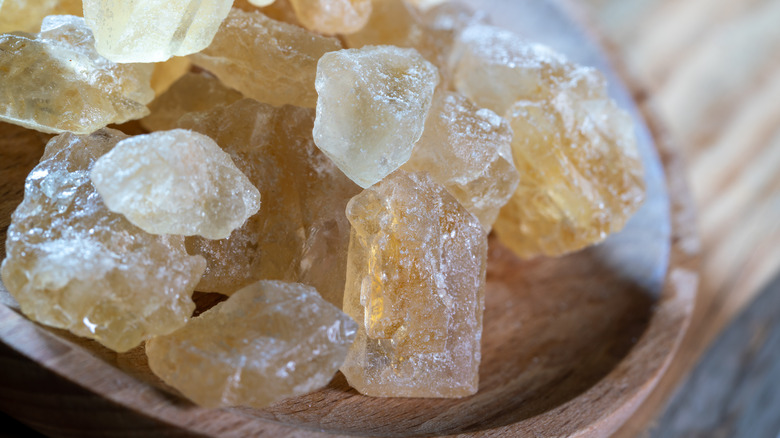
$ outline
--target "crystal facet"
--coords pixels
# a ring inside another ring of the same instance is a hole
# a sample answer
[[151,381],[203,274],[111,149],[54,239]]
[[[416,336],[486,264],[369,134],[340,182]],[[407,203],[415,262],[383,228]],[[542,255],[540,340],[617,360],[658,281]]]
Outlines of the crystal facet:
[[186,326],[170,335],[155,338],[147,342],[146,350],[151,370],[169,384],[200,405],[208,407],[248,406],[262,408],[282,399],[308,393],[326,385],[338,369],[355,337],[356,324],[339,309],[323,300],[314,288],[300,284],[271,281],[260,281],[238,291],[228,299],[193,319]]
[[235,165],[230,157],[210,137],[191,131],[177,129],[132,137],[121,141],[109,152],[99,158],[92,168],[90,176],[95,187],[110,210],[124,215],[130,222],[149,233],[155,234],[198,235],[210,239],[221,239],[229,237],[231,232],[242,224],[260,208],[260,192]]
[[84,0],[84,17],[95,35],[97,51],[106,58],[116,62],[162,62],[174,56],[184,56],[201,51],[210,44],[221,23],[230,11],[233,0]]
[[364,188],[373,185],[409,160],[414,145],[420,138],[438,79],[436,68],[424,59],[413,49],[402,49],[390,46],[367,46],[360,49],[349,49],[325,54],[319,61],[316,84],[319,95],[314,131],[315,144],[351,179]]
[[187,322],[195,307],[190,297],[206,266],[203,258],[186,254],[183,237],[151,235],[134,226],[121,215],[108,210],[90,182],[89,172],[95,161],[127,136],[118,131],[106,129],[87,136],[78,136],[67,133],[54,138],[48,144],[40,163],[30,173],[25,183],[25,198],[13,214],[6,244],[7,256],[2,265],[2,282],[19,303],[23,312],[33,320],[95,340],[117,351],[127,351],[152,336],[167,334],[181,327]]
[[352,199],[346,209],[352,227],[343,310],[360,324],[357,337],[341,369],[352,387],[364,394],[374,396],[426,397],[459,397],[473,394],[477,391],[487,254],[487,236],[478,220],[464,209],[444,188],[436,183],[425,173],[408,173],[400,170]]
[[287,106],[277,108],[245,98],[229,106],[219,107],[205,113],[192,113],[179,120],[178,127],[198,131],[211,137],[232,157],[237,166],[261,192],[264,207],[241,227],[233,232],[229,239],[211,240],[194,237],[187,239],[187,248],[192,253],[204,255],[209,266],[197,290],[230,294],[256,280],[269,279],[299,282],[313,286],[330,302],[340,306],[343,296],[350,225],[343,212],[349,199],[360,191],[328,158],[317,149],[312,140],[313,110]]
[[468,210],[478,218],[486,230],[490,230],[500,210],[514,193],[520,178],[513,162],[511,148],[512,132],[507,121],[488,109],[480,109],[460,94],[449,92],[437,93],[426,123],[425,131],[416,146],[410,159],[402,168],[409,171],[428,171],[436,182],[444,186]]
[[314,85],[318,59],[327,52],[341,49],[341,44],[337,39],[320,36],[293,25],[273,20],[258,12],[246,12],[234,8],[223,23],[210,46],[201,52],[191,56],[193,63],[213,73],[226,85],[240,91],[244,95],[272,105],[280,106],[286,104],[314,108],[317,98]]
[[72,132],[85,135],[112,123],[120,123],[149,114],[145,105],[155,97],[150,85],[153,65],[115,64],[98,55],[94,48],[94,39],[82,18],[70,16],[50,16],[44,20],[41,33],[34,35],[20,33],[0,35],[0,69],[3,73],[0,91],[0,120],[48,133]]

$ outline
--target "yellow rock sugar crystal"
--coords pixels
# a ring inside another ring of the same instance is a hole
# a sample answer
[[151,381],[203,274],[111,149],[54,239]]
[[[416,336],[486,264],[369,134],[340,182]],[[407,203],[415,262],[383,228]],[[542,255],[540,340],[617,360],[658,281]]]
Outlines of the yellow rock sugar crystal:
[[178,120],[184,115],[191,112],[203,112],[215,107],[223,105],[228,105],[242,98],[241,93],[226,87],[217,79],[205,72],[196,73],[188,72],[171,85],[169,89],[152,102],[149,106],[151,114],[140,121],[141,125],[151,131],[168,130],[173,128]]
[[[535,102],[522,101],[511,107],[508,115],[514,134],[512,145],[515,163],[521,175],[517,190],[507,205],[502,209],[494,228],[499,238],[519,255],[527,258],[539,255],[561,255],[603,240],[611,233],[619,231],[644,200],[644,184],[641,160],[636,149],[633,125],[629,116],[608,99],[601,87],[602,94],[586,97],[564,92],[551,101]],[[600,82],[600,78],[591,78]]]
[[282,399],[308,393],[326,385],[338,369],[355,337],[356,324],[339,309],[323,300],[314,288],[300,284],[271,281],[260,281],[238,291],[228,299],[193,319],[181,329],[167,336],[158,337],[147,342],[146,350],[151,370],[166,382],[200,405],[208,407],[247,406],[262,408]]
[[318,59],[327,52],[341,49],[341,44],[337,39],[320,36],[294,25],[273,20],[258,12],[247,12],[234,8],[223,23],[210,46],[201,52],[191,56],[193,63],[213,73],[226,85],[239,91],[246,96],[276,106],[287,104],[314,108],[317,97],[314,85]]
[[487,253],[487,237],[479,221],[467,211],[441,186],[424,173],[409,173],[399,170],[378,184],[364,191],[349,202],[347,212],[352,228],[343,310],[360,324],[357,337],[341,369],[352,387],[364,394],[373,396],[428,397],[461,397],[477,392]]
[[352,33],[364,27],[371,13],[371,0],[289,0],[301,24],[308,29],[325,34],[347,34]]
[[349,223],[344,213],[347,201],[360,191],[312,142],[314,110],[289,106],[275,107],[249,99],[243,99],[229,106],[218,107],[204,113],[192,113],[179,120],[178,127],[198,131],[211,137],[230,155],[237,166],[261,192],[263,205],[259,213],[253,216],[227,239],[211,240],[195,237],[187,238],[187,248],[192,253],[203,255],[208,260],[208,268],[197,290],[229,294],[257,280],[270,279],[305,283],[314,287],[330,302],[340,306],[343,295],[349,232]]
[[186,254],[183,237],[151,235],[134,226],[122,216],[107,209],[90,181],[89,172],[96,160],[127,137],[119,131],[104,129],[91,135],[79,136],[67,133],[53,138],[47,146],[40,163],[32,171],[26,180],[24,200],[13,214],[7,237],[6,256],[1,269],[3,283],[19,303],[24,314],[43,324],[68,330],[78,335],[93,339],[116,351],[127,351],[152,336],[167,334],[181,327],[187,322],[195,307],[191,295],[206,266],[203,258]]
[[426,122],[425,131],[416,146],[410,159],[402,168],[409,171],[428,171],[436,182],[444,186],[462,205],[479,219],[486,231],[490,230],[500,210],[507,202],[517,187],[520,177],[514,165],[511,149],[512,132],[507,121],[488,109],[479,108],[460,94],[451,92],[438,92],[434,98],[434,102]]
[[71,16],[49,16],[44,21],[40,33],[36,35],[17,33],[0,35],[0,69],[3,73],[0,89],[0,120],[49,133],[72,132],[86,135],[112,123],[120,123],[145,116],[148,112],[146,106],[154,97],[150,82],[153,65],[116,64],[98,55],[94,48],[94,39],[82,18]]
[[151,234],[199,235],[211,239],[226,239],[233,230],[240,226],[260,209],[260,192],[235,165],[230,157],[209,137],[192,131],[177,129],[132,137],[121,141],[110,151],[98,159],[92,168],[90,176],[95,187],[110,210],[124,215],[131,223]]
[[351,49],[328,53],[320,59],[317,71],[316,87],[318,92],[317,111],[313,134],[315,143],[350,178],[364,188],[373,185],[405,163],[411,155],[413,146],[420,138],[438,79],[437,69],[414,50],[387,46],[367,46],[360,49]]
[[186,74],[191,69],[191,63],[187,57],[174,57],[167,61],[155,64],[151,80],[151,85],[157,97],[165,92],[170,86]]
[[133,62],[162,62],[174,56],[184,56],[201,51],[210,44],[221,23],[230,11],[233,0],[84,0],[84,17],[95,35],[97,51],[106,58],[116,62],[128,63]]

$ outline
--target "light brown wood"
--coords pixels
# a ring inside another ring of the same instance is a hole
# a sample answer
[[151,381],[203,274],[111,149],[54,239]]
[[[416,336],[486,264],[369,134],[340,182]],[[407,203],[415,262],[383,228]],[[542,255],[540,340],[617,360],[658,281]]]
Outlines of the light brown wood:
[[780,268],[780,157],[780,57],[780,3],[772,0],[587,0],[579,3],[588,8],[589,16],[611,41],[615,55],[644,87],[650,104],[657,108],[687,165],[687,173],[698,210],[702,243],[702,281],[690,330],[668,372],[648,400],[617,436],[634,438],[651,424],[673,392],[717,334],[748,304]]
[[[26,321],[7,293],[0,293],[0,339],[11,352],[0,356],[18,380],[27,377],[25,385],[0,377],[0,407],[32,425],[43,425],[52,436],[114,435],[137,436],[152,432],[176,435],[199,434],[229,436],[319,436],[319,432],[391,436],[460,434],[470,436],[606,436],[615,430],[639,406],[666,369],[687,326],[698,282],[693,210],[677,156],[661,141],[656,152],[652,141],[662,137],[654,117],[645,113],[645,120],[634,110],[647,173],[648,201],[624,231],[598,246],[564,258],[522,262],[491,238],[480,393],[459,400],[379,399],[361,396],[349,388],[340,374],[322,391],[282,402],[266,410],[231,409],[213,410],[199,408],[176,395],[149,372],[141,347],[126,354],[115,354],[91,342]],[[566,52],[607,69],[604,58],[551,2],[480,1],[475,3],[505,13],[510,20],[534,9],[546,29],[533,29],[534,23],[514,23],[515,28],[538,37]],[[11,208],[20,201],[23,179],[41,152],[45,137],[16,127],[0,124],[0,189],[3,195],[0,207],[0,229],[6,229]],[[36,384],[36,372],[23,373],[23,356],[63,378],[58,382],[48,379]],[[612,90],[623,105],[631,106],[630,94],[617,85],[617,76],[608,72],[614,85]],[[82,387],[85,391],[50,392],[48,385],[57,388]],[[95,432],[95,421],[104,427]]]

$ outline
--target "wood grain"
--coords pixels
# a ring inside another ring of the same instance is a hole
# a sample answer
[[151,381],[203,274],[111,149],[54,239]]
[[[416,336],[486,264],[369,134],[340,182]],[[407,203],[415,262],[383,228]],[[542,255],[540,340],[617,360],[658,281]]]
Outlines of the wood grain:
[[613,42],[615,57],[623,61],[631,76],[637,78],[670,130],[674,142],[687,162],[687,171],[699,213],[702,244],[702,283],[691,328],[667,374],[654,393],[618,436],[635,437],[651,423],[680,381],[696,362],[708,344],[740,310],[751,302],[761,288],[780,269],[780,154],[780,56],[780,2],[769,0],[585,0],[590,16]]
[[[521,261],[491,239],[480,392],[474,396],[458,400],[378,399],[365,397],[348,388],[342,376],[337,376],[325,390],[279,403],[266,410],[231,409],[211,410],[198,408],[177,395],[148,372],[142,347],[125,354],[115,354],[91,342],[33,324],[19,314],[11,297],[0,293],[0,339],[16,354],[30,358],[43,369],[51,371],[85,391],[52,398],[50,380],[40,379],[33,373],[0,373],[0,388],[12,397],[0,397],[0,409],[10,411],[30,425],[44,425],[51,436],[141,436],[145,434],[245,436],[315,436],[324,431],[334,434],[363,434],[388,436],[460,434],[466,436],[604,436],[615,430],[639,406],[665,370],[688,323],[697,284],[696,243],[693,212],[678,157],[661,141],[655,151],[652,139],[662,139],[660,126],[650,114],[633,110],[636,115],[644,114],[648,123],[638,125],[649,190],[646,204],[624,231],[598,246],[564,258]],[[549,2],[523,4],[496,0],[499,9],[514,8],[513,18],[520,16],[518,8],[538,7],[547,22],[547,35],[568,35],[554,43],[563,44],[575,56],[585,56],[607,69],[596,48]],[[9,150],[24,150],[2,176],[17,178],[27,173],[10,169],[29,169],[40,154],[43,139],[18,128],[0,124],[0,155]],[[21,179],[9,180],[4,199],[11,203],[21,200]],[[629,94],[613,79],[613,91],[624,106],[632,107]],[[101,424],[84,431],[80,424]],[[6,361],[12,365],[20,362],[17,358]]]
[[678,388],[651,434],[652,438],[704,438],[718,436],[731,437],[776,438],[780,432],[780,277],[777,276],[743,312],[728,326],[698,363],[683,385]]

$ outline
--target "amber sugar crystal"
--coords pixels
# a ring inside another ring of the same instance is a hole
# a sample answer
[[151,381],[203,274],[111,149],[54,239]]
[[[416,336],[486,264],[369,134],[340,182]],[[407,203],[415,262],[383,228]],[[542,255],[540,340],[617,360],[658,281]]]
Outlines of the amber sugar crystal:
[[187,246],[191,253],[202,255],[208,260],[208,267],[198,289],[229,294],[259,279],[271,279],[305,283],[315,287],[330,302],[340,305],[343,296],[349,226],[344,210],[349,199],[360,191],[314,144],[312,138],[314,110],[289,106],[275,107],[245,98],[229,106],[222,106],[203,113],[193,113],[179,120],[178,127],[198,131],[214,139],[232,158],[236,165],[260,191],[263,204],[261,210],[224,240],[213,240],[194,237],[187,239]]
[[314,84],[318,60],[327,52],[342,49],[338,39],[321,36],[294,25],[270,19],[260,12],[247,12],[234,8],[225,20],[208,48],[191,56],[193,63],[216,75],[224,84],[239,91],[244,95],[269,104],[279,106],[286,104],[314,108],[317,100]]
[[71,16],[49,16],[44,21],[40,33],[36,35],[17,33],[0,35],[0,69],[3,73],[0,89],[0,120],[48,133],[70,132],[88,134],[111,123],[120,123],[145,116],[148,112],[146,105],[155,97],[150,82],[153,65],[116,64],[100,56],[95,50],[93,36],[82,18]]
[[365,26],[371,13],[372,0],[289,0],[301,24],[308,29],[324,34],[347,34],[355,32]]
[[116,351],[127,351],[152,336],[170,333],[186,324],[195,307],[190,297],[205,267],[203,257],[187,255],[182,236],[152,235],[134,226],[121,215],[108,210],[90,181],[89,172],[96,161],[127,136],[118,131],[107,129],[88,135],[62,134],[49,142],[40,162],[26,179],[24,200],[13,213],[7,235],[6,254],[1,270],[3,283],[20,304],[23,313],[35,321],[93,339]]
[[314,288],[300,284],[261,280],[238,291],[228,299],[195,318],[183,328],[167,336],[158,337],[147,342],[146,350],[151,370],[166,382],[200,405],[208,407],[239,406],[264,407],[282,399],[307,393],[326,385],[338,369],[355,337],[356,323],[336,307],[323,300]]
[[388,397],[461,397],[477,392],[488,238],[479,221],[426,173],[408,173],[400,170],[352,199],[346,210],[352,226],[343,310],[359,323],[357,338],[341,369],[352,387],[366,395]]

